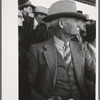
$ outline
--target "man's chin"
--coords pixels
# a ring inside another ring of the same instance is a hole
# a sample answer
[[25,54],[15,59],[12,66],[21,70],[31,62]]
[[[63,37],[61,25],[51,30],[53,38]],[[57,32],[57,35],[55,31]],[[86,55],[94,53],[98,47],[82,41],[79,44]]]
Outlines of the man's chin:
[[21,23],[17,25],[20,27],[22,27],[24,25]]

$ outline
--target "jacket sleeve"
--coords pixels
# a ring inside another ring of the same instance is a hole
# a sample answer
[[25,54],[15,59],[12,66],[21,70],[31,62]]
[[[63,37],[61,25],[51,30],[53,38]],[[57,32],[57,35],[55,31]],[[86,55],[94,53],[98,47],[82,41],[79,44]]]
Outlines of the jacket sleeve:
[[38,63],[38,58],[37,53],[34,47],[35,46],[31,46],[28,53],[28,64],[29,62],[28,66],[29,64],[28,68],[28,72],[29,82],[29,86],[31,90],[31,94],[30,97],[31,99],[29,100],[47,100],[39,94],[35,87],[36,82],[38,73],[38,66],[39,68]]
[[94,58],[92,58],[87,48],[87,45],[84,45],[84,50],[85,48],[84,52],[85,50],[85,82],[86,88],[88,92],[88,94],[90,98],[90,100],[95,100],[95,73],[96,63]]

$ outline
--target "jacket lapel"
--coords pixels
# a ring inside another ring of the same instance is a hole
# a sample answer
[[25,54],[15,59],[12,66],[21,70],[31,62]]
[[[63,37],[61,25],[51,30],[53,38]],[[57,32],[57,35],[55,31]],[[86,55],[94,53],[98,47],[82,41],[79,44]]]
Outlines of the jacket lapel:
[[95,57],[96,54],[95,53],[87,43],[87,48],[89,51],[92,57],[96,60],[96,55]]
[[51,39],[47,41],[44,47],[47,49],[44,53],[44,55],[46,59],[50,72],[53,80],[54,86],[55,86],[56,77],[57,75],[57,61],[56,48],[54,44],[54,38],[51,38]]
[[84,60],[82,54],[82,45],[80,45],[80,43],[72,41],[71,41],[70,45],[72,54],[72,58],[75,70],[76,75],[79,83],[81,86],[84,82],[83,83],[84,70],[84,65],[83,64]]
[[84,81],[83,77],[84,79],[84,72],[85,68],[84,70],[85,65],[84,62],[85,64],[84,57],[82,52],[83,50],[82,49],[82,45],[78,42],[71,41],[70,45],[72,54],[73,64],[74,64],[75,72],[78,82],[83,93],[83,95],[87,96],[87,92],[85,86]]
[[78,44],[80,43],[76,42],[76,43],[72,41],[71,40],[70,45],[72,54],[72,58],[74,66],[75,66],[75,71],[77,71],[77,76],[80,77],[80,76],[82,73],[81,74],[82,66],[82,61],[83,63],[82,59],[83,61],[82,56],[82,46]]

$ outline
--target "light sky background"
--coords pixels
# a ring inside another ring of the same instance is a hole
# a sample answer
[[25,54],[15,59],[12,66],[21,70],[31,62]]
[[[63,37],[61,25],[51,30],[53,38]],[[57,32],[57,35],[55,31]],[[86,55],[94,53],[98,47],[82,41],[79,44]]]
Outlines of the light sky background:
[[[96,17],[96,7],[89,5],[78,2],[76,2],[77,8],[77,10],[82,10],[83,12],[83,14],[89,14],[89,18],[92,19],[94,19],[95,21]],[[43,6],[48,8],[55,2],[59,0],[57,0],[30,0],[34,6]]]

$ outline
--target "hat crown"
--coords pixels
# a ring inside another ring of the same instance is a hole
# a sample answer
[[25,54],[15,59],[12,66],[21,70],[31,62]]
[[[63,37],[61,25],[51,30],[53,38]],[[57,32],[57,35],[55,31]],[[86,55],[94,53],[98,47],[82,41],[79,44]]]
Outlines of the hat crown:
[[76,7],[76,3],[75,2],[70,0],[71,1],[67,0],[62,0],[64,1],[59,1],[55,3],[52,5],[51,6],[49,10],[48,15],[57,14],[58,13],[62,13],[73,12],[77,12]]
[[39,13],[43,13],[48,15],[48,8],[47,8],[40,6],[36,6],[35,12]]
[[43,19],[45,22],[49,22],[55,19],[65,17],[71,17],[72,19],[72,17],[83,20],[84,20],[85,22],[86,18],[84,15],[77,12],[76,5],[75,1],[69,0],[61,0],[59,1],[55,2],[57,3],[52,4],[50,8],[49,9],[48,16],[43,18]]
[[19,6],[24,4],[30,1],[28,0],[18,0],[18,4]]
[[84,14],[84,16],[88,19],[89,19],[89,15],[88,14]]
[[28,1],[23,3],[24,4],[19,5],[18,8],[21,9],[24,7],[31,6],[34,10],[35,8],[34,4],[33,6],[32,4],[29,0]]

